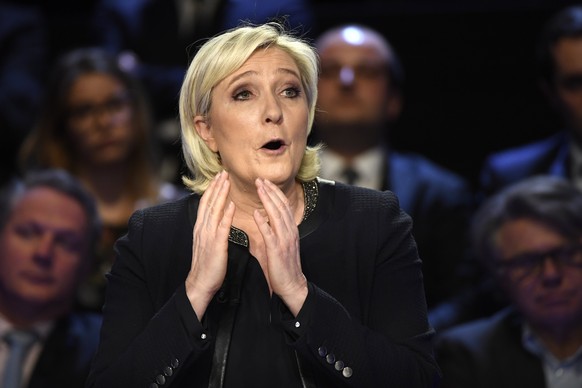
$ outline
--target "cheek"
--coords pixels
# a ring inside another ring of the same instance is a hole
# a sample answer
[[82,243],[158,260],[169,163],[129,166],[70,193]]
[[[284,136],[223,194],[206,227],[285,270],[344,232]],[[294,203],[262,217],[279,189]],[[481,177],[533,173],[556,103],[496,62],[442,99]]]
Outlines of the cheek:
[[54,267],[53,268],[53,272],[58,275],[61,280],[62,287],[61,288],[65,289],[69,289],[75,287],[83,273],[82,274],[83,269],[81,260],[75,255],[64,254],[56,258]]
[[561,92],[559,95],[559,99],[560,99],[563,111],[568,115],[572,117],[578,117],[578,118],[582,116],[582,92]]

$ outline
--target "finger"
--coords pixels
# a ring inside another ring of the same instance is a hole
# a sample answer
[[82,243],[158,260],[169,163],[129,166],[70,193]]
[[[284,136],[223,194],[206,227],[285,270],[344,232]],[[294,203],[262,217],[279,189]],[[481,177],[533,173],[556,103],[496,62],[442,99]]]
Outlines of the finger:
[[259,195],[269,218],[271,226],[277,231],[285,232],[292,228],[296,227],[294,219],[287,199],[277,186],[271,183],[267,180],[262,180],[259,186]]

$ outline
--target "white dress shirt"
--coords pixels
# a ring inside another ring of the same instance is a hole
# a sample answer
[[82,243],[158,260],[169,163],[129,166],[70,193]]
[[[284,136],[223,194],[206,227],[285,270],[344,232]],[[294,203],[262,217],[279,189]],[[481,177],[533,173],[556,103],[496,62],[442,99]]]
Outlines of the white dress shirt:
[[[354,158],[351,166],[353,170],[357,172],[358,176],[354,184],[360,186],[380,190],[384,181],[385,161],[385,157],[382,147],[378,146]],[[320,153],[321,167],[321,177],[325,179],[346,183],[346,178],[343,172],[348,165],[343,157],[329,149],[324,148]]]

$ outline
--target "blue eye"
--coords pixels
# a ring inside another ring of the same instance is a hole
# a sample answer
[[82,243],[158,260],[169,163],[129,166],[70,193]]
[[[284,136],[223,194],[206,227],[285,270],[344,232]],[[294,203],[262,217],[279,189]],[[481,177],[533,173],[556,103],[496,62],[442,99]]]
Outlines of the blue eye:
[[292,87],[284,90],[283,94],[286,96],[284,97],[293,98],[300,96],[301,92],[300,88]]
[[236,100],[248,100],[251,96],[251,92],[247,90],[243,90],[235,93],[233,97]]

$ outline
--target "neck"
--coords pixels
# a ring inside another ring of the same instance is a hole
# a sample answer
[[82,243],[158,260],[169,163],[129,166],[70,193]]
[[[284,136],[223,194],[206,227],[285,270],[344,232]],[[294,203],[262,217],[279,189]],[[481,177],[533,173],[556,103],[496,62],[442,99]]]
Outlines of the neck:
[[130,177],[126,166],[121,164],[102,166],[82,166],[78,173],[79,178],[90,191],[102,202],[114,202],[123,196],[128,195],[128,183]]
[[14,300],[13,302],[0,301],[0,313],[15,327],[24,329],[29,328],[39,323],[53,320],[62,315],[70,309],[70,303],[65,306],[64,304],[58,305],[56,304],[48,306],[44,305],[29,305],[27,301]]
[[[231,180],[231,189],[229,197],[236,206],[236,210],[233,223],[234,226],[249,233],[249,229],[257,229],[253,216],[256,209],[265,214],[263,205],[260,200],[254,182],[251,184],[245,183],[241,184],[236,182],[235,180]],[[297,224],[301,221],[303,215],[304,205],[304,197],[302,185],[296,181],[292,181],[284,184],[278,185],[279,188],[287,198],[293,215]]]
[[546,328],[531,328],[551,353],[558,359],[565,359],[575,354],[578,349],[582,346],[582,325],[577,325],[574,327],[561,327],[548,329]]

